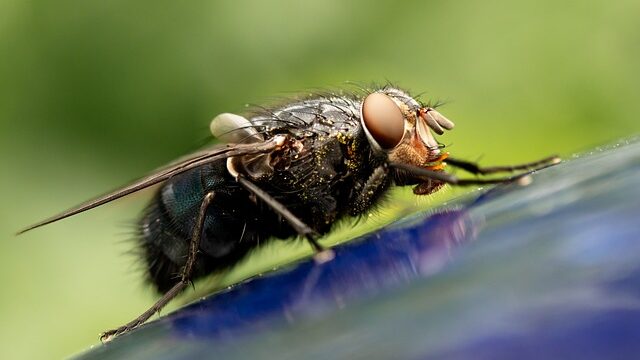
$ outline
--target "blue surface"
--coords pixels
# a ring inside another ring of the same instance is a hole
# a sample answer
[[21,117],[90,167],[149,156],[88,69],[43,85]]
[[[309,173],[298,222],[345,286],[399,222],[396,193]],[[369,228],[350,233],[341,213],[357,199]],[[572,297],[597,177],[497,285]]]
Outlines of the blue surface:
[[626,142],[566,162],[535,174],[529,186],[507,185],[473,193],[471,197],[427,214],[417,214],[381,231],[335,248],[337,258],[324,264],[303,261],[199,301],[82,355],[86,358],[234,358],[321,359],[331,358],[366,359],[388,358],[491,359],[510,358],[529,359],[554,358],[609,359],[640,359],[640,145],[636,142]]

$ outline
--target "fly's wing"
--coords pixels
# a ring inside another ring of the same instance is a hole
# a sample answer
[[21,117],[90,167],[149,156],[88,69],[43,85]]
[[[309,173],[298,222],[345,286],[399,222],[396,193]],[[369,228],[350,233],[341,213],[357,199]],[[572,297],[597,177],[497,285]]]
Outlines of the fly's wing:
[[259,143],[227,145],[204,150],[170,164],[155,171],[149,175],[121,188],[86,202],[20,230],[17,235],[28,231],[63,219],[97,207],[164,181],[172,177],[203,165],[225,158],[271,152],[283,144],[284,140],[284,136],[277,136],[269,140]]

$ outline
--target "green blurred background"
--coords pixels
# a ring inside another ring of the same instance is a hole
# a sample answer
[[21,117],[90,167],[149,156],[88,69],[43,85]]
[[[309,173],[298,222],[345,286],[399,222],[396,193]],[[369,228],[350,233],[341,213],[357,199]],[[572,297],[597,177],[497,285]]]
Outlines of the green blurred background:
[[[136,178],[153,168],[197,148],[207,137],[208,120],[220,112],[242,112],[246,103],[264,103],[281,96],[320,87],[342,86],[346,82],[392,81],[429,99],[447,100],[442,112],[458,124],[455,130],[440,138],[456,156],[493,164],[521,162],[556,153],[567,156],[640,131],[640,25],[639,1],[455,1],[385,2],[328,0],[310,2],[288,1],[183,2],[167,1],[35,1],[1,0],[0,5],[0,202],[0,284],[0,358],[61,358],[96,344],[99,332],[130,320],[153,302],[156,296],[142,284],[139,268],[127,251],[131,249],[131,225],[150,194],[137,194],[116,203],[18,237],[12,235],[19,228]],[[267,249],[224,281],[236,280],[308,250],[304,245]],[[401,207],[434,204],[453,194],[450,190],[432,202],[400,195],[395,208],[381,213],[396,215]],[[383,217],[367,224],[374,227],[386,221]]]

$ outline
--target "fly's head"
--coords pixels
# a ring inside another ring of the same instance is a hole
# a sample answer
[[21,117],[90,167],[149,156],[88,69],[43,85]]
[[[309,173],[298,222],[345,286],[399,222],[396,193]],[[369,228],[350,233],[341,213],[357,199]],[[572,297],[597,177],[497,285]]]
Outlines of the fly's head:
[[[360,118],[362,127],[373,150],[378,153],[385,154],[389,162],[404,163],[436,171],[442,171],[444,166],[442,162],[448,154],[441,151],[441,147],[434,137],[432,131],[440,135],[454,127],[453,123],[433,108],[424,106],[403,91],[392,88],[386,88],[367,95],[362,102],[360,110]],[[397,181],[400,185],[419,184],[413,191],[417,194],[425,194],[432,191],[425,191],[426,187],[433,190],[431,184],[427,184],[417,179],[407,179],[395,173]]]

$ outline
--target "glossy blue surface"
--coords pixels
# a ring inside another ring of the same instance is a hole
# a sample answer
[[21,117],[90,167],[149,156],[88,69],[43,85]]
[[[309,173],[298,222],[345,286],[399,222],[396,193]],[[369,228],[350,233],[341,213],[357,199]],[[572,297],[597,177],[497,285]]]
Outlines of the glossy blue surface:
[[474,359],[608,358],[629,359],[640,358],[640,144],[627,142],[568,161],[535,174],[529,186],[512,184],[474,193],[471,197],[428,214],[417,214],[381,231],[337,247],[335,260],[321,264],[303,261],[209,297],[82,355],[86,358],[234,358],[321,359],[331,358]]

